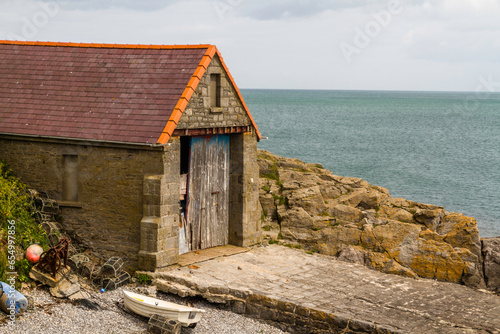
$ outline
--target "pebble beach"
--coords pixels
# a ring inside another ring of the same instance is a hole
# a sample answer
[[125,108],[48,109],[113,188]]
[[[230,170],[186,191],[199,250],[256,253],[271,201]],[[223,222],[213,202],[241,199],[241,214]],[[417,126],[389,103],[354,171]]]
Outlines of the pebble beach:
[[[84,300],[71,301],[67,299],[58,299],[51,296],[47,288],[41,287],[24,292],[26,296],[33,297],[33,305],[22,315],[17,317],[13,326],[6,323],[5,315],[0,312],[0,316],[5,319],[0,325],[0,333],[19,334],[36,333],[67,334],[126,333],[147,333],[148,319],[125,312],[119,305],[123,298],[123,290],[137,291],[137,286],[129,285],[113,291],[101,293],[94,291],[87,291],[91,296]],[[278,334],[287,333],[260,321],[227,311],[221,306],[213,304],[197,299],[185,299],[158,291],[157,298],[168,301],[200,308],[206,311],[202,319],[194,329],[182,327],[181,334],[251,334],[255,333]]]

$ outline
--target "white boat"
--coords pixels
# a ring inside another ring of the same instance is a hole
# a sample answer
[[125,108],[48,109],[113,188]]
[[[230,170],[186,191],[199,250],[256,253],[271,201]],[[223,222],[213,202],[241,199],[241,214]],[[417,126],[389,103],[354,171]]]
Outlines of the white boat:
[[154,313],[176,321],[180,322],[183,327],[194,327],[200,320],[205,311],[200,309],[190,307],[169,302],[146,296],[128,291],[123,291],[124,295],[124,304],[126,308],[135,313],[150,318]]

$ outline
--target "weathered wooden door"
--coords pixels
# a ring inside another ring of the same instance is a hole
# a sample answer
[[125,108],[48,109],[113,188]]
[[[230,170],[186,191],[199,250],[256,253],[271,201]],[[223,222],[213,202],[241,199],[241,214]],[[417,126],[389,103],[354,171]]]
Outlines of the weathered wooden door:
[[188,237],[191,250],[203,249],[228,244],[229,220],[229,145],[229,135],[217,135],[210,137],[195,137],[191,139],[187,213]]

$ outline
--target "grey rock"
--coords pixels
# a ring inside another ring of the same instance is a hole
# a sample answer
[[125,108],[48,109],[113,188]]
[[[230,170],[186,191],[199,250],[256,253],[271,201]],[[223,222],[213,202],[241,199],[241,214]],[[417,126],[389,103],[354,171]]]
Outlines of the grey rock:
[[66,298],[79,292],[81,288],[81,286],[78,282],[74,283],[67,279],[62,279],[64,280],[59,281],[57,285],[54,287],[50,288],[50,291],[51,295],[57,298]]
[[483,261],[485,281],[488,289],[492,290],[500,294],[500,237],[496,238],[486,238],[482,239],[482,246]]

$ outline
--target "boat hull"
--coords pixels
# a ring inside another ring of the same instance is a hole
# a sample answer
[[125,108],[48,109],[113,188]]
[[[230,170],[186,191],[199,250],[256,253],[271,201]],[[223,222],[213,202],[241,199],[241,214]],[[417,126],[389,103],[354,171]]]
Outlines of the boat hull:
[[201,320],[202,314],[206,311],[199,309],[193,308],[178,304],[172,303],[138,294],[128,291],[124,291],[124,304],[127,309],[139,315],[150,318],[153,314],[157,314],[163,316],[168,319],[175,320],[181,323],[182,326],[192,326]]

